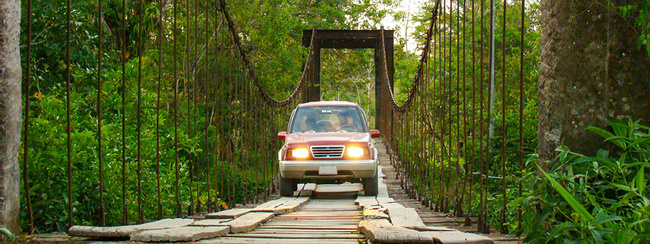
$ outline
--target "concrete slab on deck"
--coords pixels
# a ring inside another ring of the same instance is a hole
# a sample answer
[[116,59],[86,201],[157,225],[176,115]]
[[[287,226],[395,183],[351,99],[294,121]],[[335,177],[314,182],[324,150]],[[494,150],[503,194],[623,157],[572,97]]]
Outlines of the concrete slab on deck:
[[68,234],[71,236],[98,238],[129,238],[132,234],[148,230],[152,230],[167,229],[185,226],[192,224],[195,220],[191,219],[174,218],[172,219],[164,219],[144,224],[123,226],[109,227],[78,226],[73,226],[68,230]]
[[131,241],[148,242],[188,242],[219,237],[229,233],[230,227],[226,226],[184,226],[176,228],[157,230],[153,230],[145,231],[132,235],[130,239]]
[[206,218],[211,219],[233,219],[238,217],[251,211],[253,209],[247,208],[233,208],[235,209],[230,209],[218,212],[210,213],[206,215]]

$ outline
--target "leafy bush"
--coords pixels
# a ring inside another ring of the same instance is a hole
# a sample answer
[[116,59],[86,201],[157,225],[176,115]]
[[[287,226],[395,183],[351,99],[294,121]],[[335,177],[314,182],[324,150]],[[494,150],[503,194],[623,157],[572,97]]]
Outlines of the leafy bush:
[[606,142],[610,142],[617,147],[611,152],[607,150],[599,150],[596,156],[591,157],[572,152],[564,145],[556,149],[560,154],[557,159],[546,166],[540,164],[533,158],[529,162],[525,179],[529,190],[525,195],[512,202],[511,206],[524,205],[523,230],[527,242],[540,243],[563,241],[568,242],[611,243],[650,243],[650,197],[647,180],[650,176],[650,128],[639,124],[639,121],[630,120],[626,123],[620,122],[607,123],[614,133],[595,127],[589,127],[588,130],[604,137]]

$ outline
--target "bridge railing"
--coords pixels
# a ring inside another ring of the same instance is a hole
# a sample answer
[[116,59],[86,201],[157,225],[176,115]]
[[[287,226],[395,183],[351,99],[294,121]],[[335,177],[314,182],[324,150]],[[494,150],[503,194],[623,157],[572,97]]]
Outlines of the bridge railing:
[[[431,21],[422,47],[419,68],[406,101],[395,101],[393,96],[393,113],[392,121],[392,135],[386,138],[392,162],[396,167],[403,186],[411,197],[419,200],[438,211],[447,212],[459,217],[464,216],[467,225],[475,225],[480,232],[489,232],[492,227],[502,232],[519,231],[521,207],[509,203],[522,194],[520,176],[524,168],[523,155],[536,146],[535,138],[523,138],[524,130],[530,130],[534,125],[524,128],[524,116],[528,116],[526,121],[534,121],[535,111],[524,96],[531,93],[523,88],[534,87],[536,77],[525,72],[524,52],[530,45],[525,38],[526,28],[530,28],[530,23],[526,23],[525,1],[504,1],[495,7],[494,1],[476,0],[439,0],[431,5]],[[385,67],[385,56],[382,52],[383,63]]]
[[147,1],[106,0],[90,1],[47,1],[27,0],[23,6],[24,30],[22,34],[24,109],[24,132],[20,157],[22,162],[21,225],[30,232],[63,231],[74,224],[97,225],[115,225],[222,210],[238,203],[248,203],[261,200],[274,190],[273,177],[277,174],[276,157],[280,145],[274,134],[282,129],[302,90],[302,80],[313,73],[306,67],[300,82],[285,100],[276,100],[264,90],[253,69],[240,40],[241,36],[228,12],[229,5],[225,0]]

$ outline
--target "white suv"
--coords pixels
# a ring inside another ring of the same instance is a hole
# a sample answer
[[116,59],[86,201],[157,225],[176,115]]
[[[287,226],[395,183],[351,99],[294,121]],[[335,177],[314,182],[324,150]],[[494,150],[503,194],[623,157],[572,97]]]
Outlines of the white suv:
[[292,196],[297,187],[297,183],[323,183],[362,182],[365,194],[375,196],[378,192],[378,169],[377,152],[372,138],[379,137],[381,133],[377,130],[369,130],[366,117],[362,109],[356,103],[333,101],[323,101],[299,104],[293,111],[288,124],[288,130],[277,133],[278,138],[286,141],[278,153],[280,192],[281,196]]

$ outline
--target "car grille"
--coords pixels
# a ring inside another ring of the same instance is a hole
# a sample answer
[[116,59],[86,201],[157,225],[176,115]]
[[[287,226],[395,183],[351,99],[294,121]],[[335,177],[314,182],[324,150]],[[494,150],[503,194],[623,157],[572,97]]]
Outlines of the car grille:
[[310,148],[312,153],[313,157],[317,159],[336,158],[340,158],[343,156],[344,150],[345,147],[341,145],[342,146],[313,146]]

